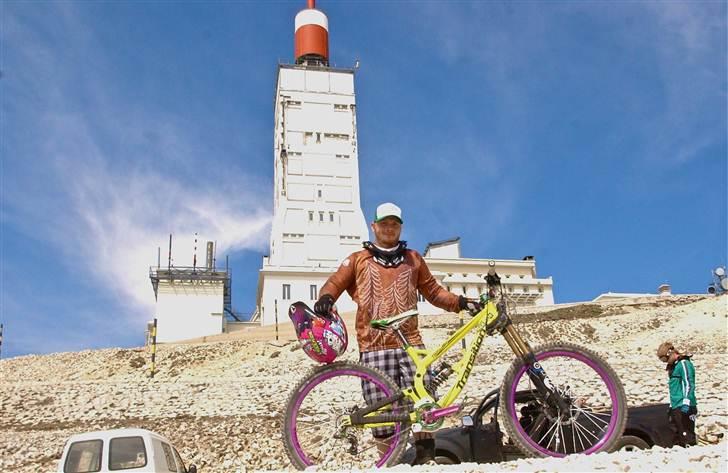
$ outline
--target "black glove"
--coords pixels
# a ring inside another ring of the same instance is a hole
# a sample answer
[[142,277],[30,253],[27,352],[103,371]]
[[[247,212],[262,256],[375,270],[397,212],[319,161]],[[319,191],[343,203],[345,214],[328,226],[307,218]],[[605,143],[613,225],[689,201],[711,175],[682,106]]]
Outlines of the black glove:
[[319,315],[326,317],[330,317],[330,313],[334,306],[335,301],[333,297],[328,294],[323,294],[314,305],[314,312]]
[[483,306],[476,300],[468,299],[461,295],[459,297],[459,309],[468,311],[472,316],[476,315],[482,310]]

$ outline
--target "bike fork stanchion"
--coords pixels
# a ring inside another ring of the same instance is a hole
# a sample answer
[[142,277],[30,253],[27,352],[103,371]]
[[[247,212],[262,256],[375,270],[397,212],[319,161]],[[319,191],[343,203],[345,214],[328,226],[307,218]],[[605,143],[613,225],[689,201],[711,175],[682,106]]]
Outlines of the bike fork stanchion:
[[507,343],[516,355],[527,361],[526,358],[531,351],[529,346],[515,330],[510,319],[505,325],[501,333]]

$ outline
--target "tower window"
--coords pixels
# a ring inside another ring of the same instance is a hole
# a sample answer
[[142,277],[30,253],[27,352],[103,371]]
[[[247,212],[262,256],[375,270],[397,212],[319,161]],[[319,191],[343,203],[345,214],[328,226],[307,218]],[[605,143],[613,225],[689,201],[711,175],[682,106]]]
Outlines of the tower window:
[[322,196],[322,190],[320,189],[318,189],[317,192],[318,197],[321,198]]
[[313,211],[309,211],[309,221],[313,221],[314,212]]
[[314,301],[318,299],[317,285],[310,285],[310,300],[312,300]]
[[282,299],[285,300],[290,300],[291,296],[290,295],[290,284],[283,284],[282,287]]
[[334,212],[329,212],[329,220],[330,222],[334,222]]
[[349,139],[349,135],[347,134],[333,133],[325,133],[324,136],[325,138],[330,139],[346,141],[350,140]]
[[322,222],[324,221],[324,212],[319,212],[319,221]]

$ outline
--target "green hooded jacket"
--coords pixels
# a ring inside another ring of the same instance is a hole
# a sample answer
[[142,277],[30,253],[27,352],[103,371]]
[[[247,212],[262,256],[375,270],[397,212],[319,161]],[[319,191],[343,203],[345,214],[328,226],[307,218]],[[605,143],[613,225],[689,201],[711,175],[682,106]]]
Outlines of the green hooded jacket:
[[695,370],[692,362],[689,357],[680,357],[672,367],[668,367],[669,378],[668,381],[670,396],[670,406],[672,409],[679,408],[684,405],[697,407],[697,402],[695,394]]

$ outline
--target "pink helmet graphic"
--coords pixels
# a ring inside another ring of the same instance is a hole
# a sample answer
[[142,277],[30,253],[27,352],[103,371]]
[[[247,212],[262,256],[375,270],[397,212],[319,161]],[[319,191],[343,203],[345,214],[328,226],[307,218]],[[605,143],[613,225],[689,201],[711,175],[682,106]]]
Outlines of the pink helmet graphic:
[[347,349],[348,337],[344,322],[338,314],[334,307],[329,318],[316,314],[304,303],[299,301],[290,306],[289,315],[294,325],[297,336],[302,345],[303,351],[311,358],[318,362],[330,364]]

